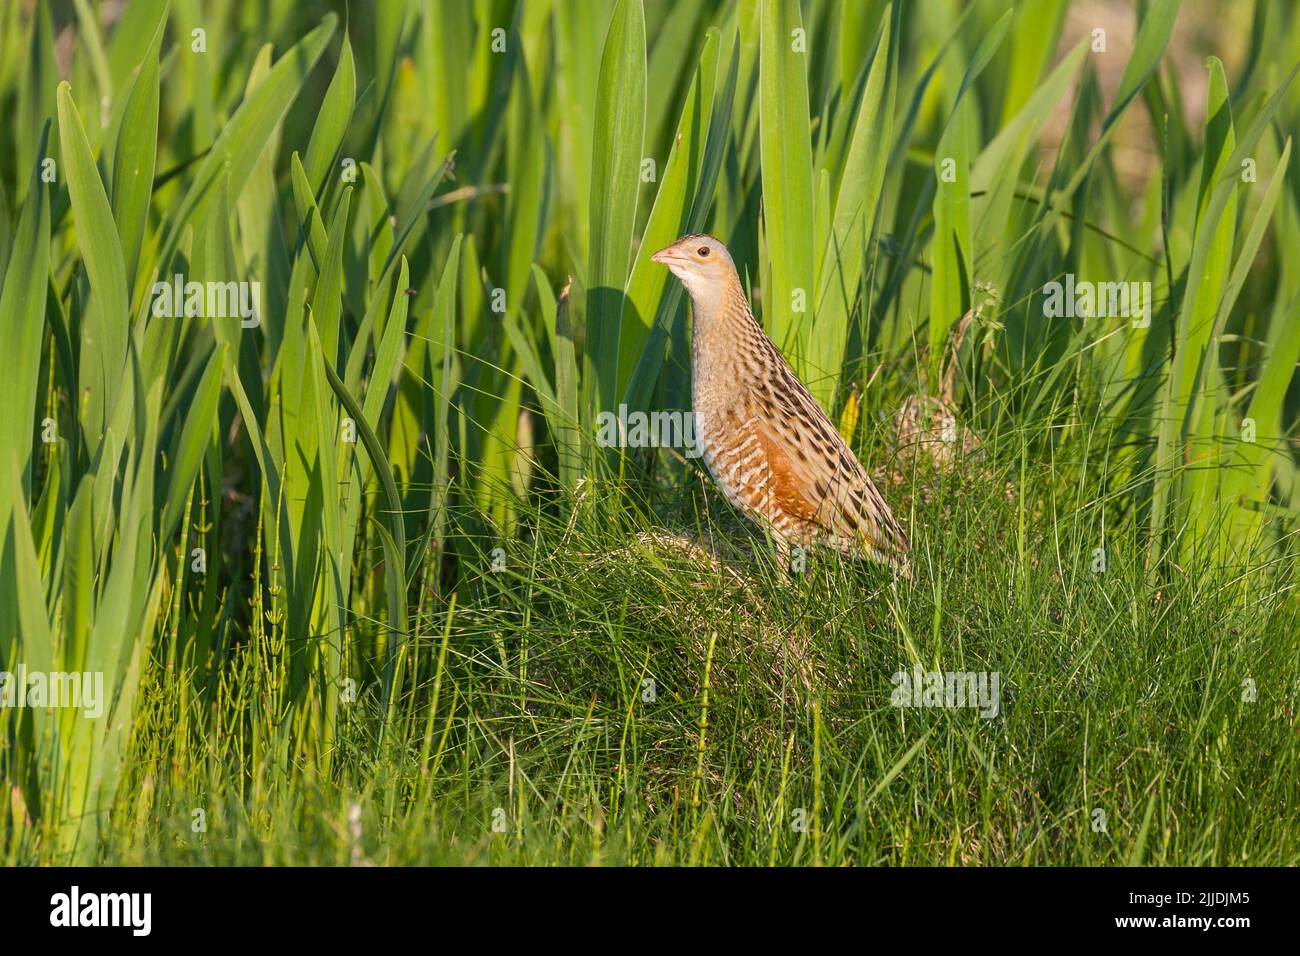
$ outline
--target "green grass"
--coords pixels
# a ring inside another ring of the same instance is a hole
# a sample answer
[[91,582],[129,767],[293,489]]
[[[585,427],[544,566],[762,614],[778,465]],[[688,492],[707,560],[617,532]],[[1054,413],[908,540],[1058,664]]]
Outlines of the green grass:
[[[1092,571],[1103,511],[1087,488],[1062,490],[1043,465],[1021,475],[1015,462],[992,473],[919,477],[930,501],[915,501],[913,521],[948,532],[923,536],[914,584],[895,588],[882,572],[814,558],[807,575],[784,587],[770,571],[724,543],[722,561],[691,544],[702,531],[730,543],[749,541],[712,492],[694,489],[669,513],[574,528],[539,516],[527,540],[511,547],[505,572],[472,574],[451,605],[430,612],[413,635],[410,690],[388,716],[376,662],[357,669],[358,699],[341,708],[336,759],[327,775],[287,749],[263,708],[277,678],[273,644],[237,648],[216,687],[159,668],[139,710],[135,756],[104,853],[114,862],[371,863],[1048,864],[1293,864],[1297,861],[1295,639],[1300,622],[1281,567],[1258,571],[1246,583],[1188,567],[1157,583],[1145,578],[1131,521],[1107,528],[1107,571]],[[891,675],[919,660],[925,669],[1000,672],[1002,712],[990,721],[968,711],[891,708]],[[194,809],[205,810],[207,832],[192,832]],[[1056,468],[1084,450],[1070,443]],[[1105,832],[1092,829],[1096,810],[1105,812]],[[1254,701],[1243,700],[1247,679],[1258,687]],[[1005,491],[1023,480],[1027,498]]]
[[[785,0],[312,4],[136,0],[113,22],[91,5],[8,1],[0,11],[0,335],[10,409],[0,419],[0,669],[102,673],[107,712],[0,707],[0,859],[7,863],[1300,864],[1300,607],[1297,568],[1299,206],[1290,139],[1300,120],[1300,32],[1290,5],[1261,0],[1224,30],[1220,3],[1151,0],[1129,42],[1074,33],[1065,0],[1024,3]],[[700,466],[671,451],[597,447],[599,412],[689,408],[689,311],[679,287],[648,255],[680,234],[701,229],[728,243],[759,316],[878,479],[914,542],[912,578],[817,551],[786,581],[765,541],[729,510]],[[892,706],[893,674],[914,669],[998,674],[1000,712]],[[1150,282],[1150,326],[1122,317],[1048,318],[1045,285],[1071,274],[1083,283]],[[154,313],[153,285],[178,273],[198,282],[259,282],[259,320]],[[915,395],[947,403],[980,446],[946,464],[900,444],[894,413]]]

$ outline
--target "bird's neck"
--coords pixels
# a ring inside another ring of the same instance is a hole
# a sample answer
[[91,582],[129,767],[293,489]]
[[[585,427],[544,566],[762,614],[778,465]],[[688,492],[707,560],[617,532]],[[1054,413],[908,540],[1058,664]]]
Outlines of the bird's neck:
[[725,368],[743,346],[756,337],[762,338],[762,331],[754,317],[743,289],[735,276],[726,281],[691,291],[693,311],[692,347],[693,363],[697,375],[701,372],[702,360],[707,357],[709,365],[717,369]]

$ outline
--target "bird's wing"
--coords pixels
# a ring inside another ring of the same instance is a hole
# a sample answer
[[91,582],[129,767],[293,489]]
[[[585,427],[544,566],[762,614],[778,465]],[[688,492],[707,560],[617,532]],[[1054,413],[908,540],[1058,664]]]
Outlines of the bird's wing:
[[766,452],[768,490],[772,503],[790,516],[816,527],[831,545],[846,551],[865,552],[886,562],[899,564],[908,552],[907,537],[869,477],[818,404],[787,367],[751,391],[746,426]]

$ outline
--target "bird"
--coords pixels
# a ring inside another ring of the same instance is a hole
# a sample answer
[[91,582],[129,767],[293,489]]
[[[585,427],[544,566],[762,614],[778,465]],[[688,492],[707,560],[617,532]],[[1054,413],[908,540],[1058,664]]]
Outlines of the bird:
[[792,547],[825,546],[848,555],[877,561],[910,578],[908,537],[849,446],[755,318],[726,245],[711,235],[695,232],[652,254],[651,260],[667,267],[684,287],[692,303],[692,410],[700,455],[714,481],[729,503],[771,536],[787,574]]

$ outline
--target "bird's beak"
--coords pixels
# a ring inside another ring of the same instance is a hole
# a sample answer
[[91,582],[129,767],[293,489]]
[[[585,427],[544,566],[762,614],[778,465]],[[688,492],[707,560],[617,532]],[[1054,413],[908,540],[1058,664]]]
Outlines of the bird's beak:
[[683,257],[678,253],[675,244],[664,248],[658,251],[651,256],[651,261],[668,266],[683,261]]

